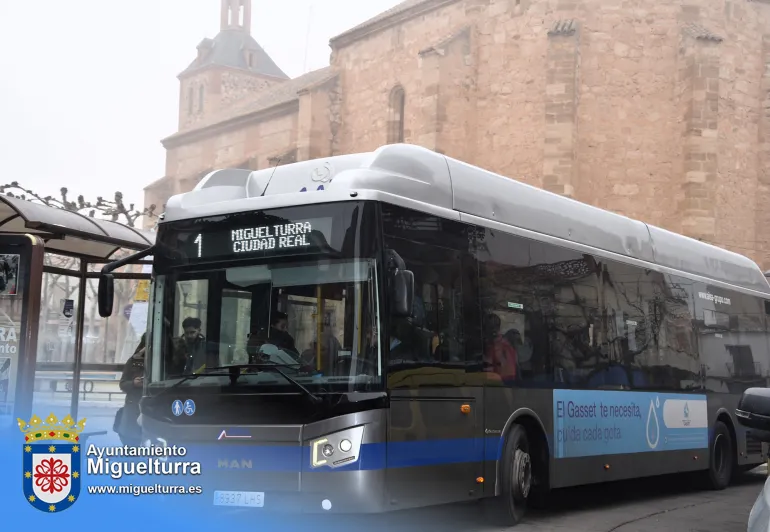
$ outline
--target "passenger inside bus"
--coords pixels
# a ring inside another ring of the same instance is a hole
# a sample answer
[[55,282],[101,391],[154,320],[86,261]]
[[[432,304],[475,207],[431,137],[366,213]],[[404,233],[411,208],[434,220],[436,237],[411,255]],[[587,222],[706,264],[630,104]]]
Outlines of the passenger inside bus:
[[487,370],[500,378],[503,382],[514,381],[517,376],[517,354],[511,343],[500,334],[501,322],[501,318],[492,312],[486,316],[484,326],[486,338],[484,348],[485,366]]
[[201,333],[201,319],[193,317],[188,317],[182,322],[183,334],[178,337],[173,337],[171,341],[171,352],[168,360],[167,371],[167,375],[176,375],[189,374],[200,370],[206,363],[206,339]]
[[288,315],[282,312],[275,311],[271,319],[271,324],[269,334],[270,342],[280,349],[287,349],[294,352],[297,352],[294,339],[288,331]]
[[296,365],[299,361],[299,355],[294,344],[294,339],[288,332],[288,317],[285,313],[274,311],[271,317],[270,327],[266,329],[253,324],[247,339],[246,346],[250,364],[256,364],[266,362],[281,364]]
[[[341,344],[331,331],[327,330],[323,330],[321,334],[320,346],[317,337],[313,340],[307,349],[302,352],[301,359],[303,363],[309,366],[320,370],[326,373],[335,373],[335,366],[342,348]],[[320,367],[318,363],[319,358],[321,362]]]
[[462,344],[456,340],[453,333],[449,328],[445,328],[442,332],[434,337],[435,346],[433,352],[433,356],[434,360],[444,363],[462,363],[464,354]]
[[507,331],[503,336],[516,351],[517,369],[517,374],[530,373],[532,369],[532,365],[531,360],[533,352],[531,341],[528,335],[525,334],[524,339],[518,329],[513,328]]

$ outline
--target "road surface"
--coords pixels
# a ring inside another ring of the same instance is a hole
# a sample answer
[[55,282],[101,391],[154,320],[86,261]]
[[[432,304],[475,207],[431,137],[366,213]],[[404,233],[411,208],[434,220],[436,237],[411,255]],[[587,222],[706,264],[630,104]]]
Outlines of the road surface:
[[675,476],[624,482],[556,491],[548,511],[530,514],[522,525],[506,529],[492,526],[484,522],[482,514],[476,506],[457,505],[428,510],[401,512],[343,524],[339,522],[328,530],[363,530],[377,532],[388,530],[446,532],[489,532],[505,530],[512,532],[745,532],[749,513],[766,479],[766,469],[762,468],[743,476],[736,484],[720,492],[700,490],[694,487],[692,478]]

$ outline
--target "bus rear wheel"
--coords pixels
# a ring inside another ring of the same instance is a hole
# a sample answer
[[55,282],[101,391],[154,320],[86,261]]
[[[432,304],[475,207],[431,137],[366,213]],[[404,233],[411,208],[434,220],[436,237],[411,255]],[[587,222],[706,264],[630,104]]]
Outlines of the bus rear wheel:
[[501,526],[513,526],[521,522],[526,512],[527,502],[532,486],[532,458],[530,452],[529,441],[525,429],[521,425],[515,424],[506,438],[501,464],[501,494],[486,501],[488,515],[495,523]]
[[711,489],[718,490],[723,490],[730,484],[735,466],[734,445],[730,432],[726,424],[721,421],[717,421],[714,426],[713,437],[710,445],[709,468],[707,472],[707,484]]

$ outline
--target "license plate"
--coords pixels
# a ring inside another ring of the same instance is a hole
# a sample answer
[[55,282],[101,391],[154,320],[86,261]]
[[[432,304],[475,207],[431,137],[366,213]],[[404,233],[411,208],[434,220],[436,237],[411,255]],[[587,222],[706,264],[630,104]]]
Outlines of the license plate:
[[214,505],[221,506],[250,507],[264,507],[264,492],[252,492],[230,491],[214,491]]

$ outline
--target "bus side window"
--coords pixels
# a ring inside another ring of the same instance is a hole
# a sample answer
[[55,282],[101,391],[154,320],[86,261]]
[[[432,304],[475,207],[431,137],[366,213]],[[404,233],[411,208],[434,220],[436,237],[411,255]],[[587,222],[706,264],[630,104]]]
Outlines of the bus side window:
[[[595,260],[571,250],[488,229],[478,228],[484,234],[477,238],[481,310],[484,315],[483,336],[485,344],[484,369],[507,383],[515,382],[519,385],[555,385],[582,387],[600,351],[601,327]],[[516,352],[508,363],[498,360],[501,353],[510,353],[509,346]]]
[[660,357],[646,359],[657,388],[679,390],[706,390],[710,392],[740,394],[750,387],[763,387],[767,385],[768,352],[764,321],[764,304],[760,299],[717,286],[672,275],[665,275],[666,291],[664,311],[660,316]]
[[394,367],[444,364],[464,366],[464,342],[462,326],[463,307],[460,252],[394,238],[387,238],[386,246],[397,251],[406,264],[406,268],[414,272],[415,286],[412,316],[408,318],[390,317],[391,327],[387,338],[390,348],[390,366]]

